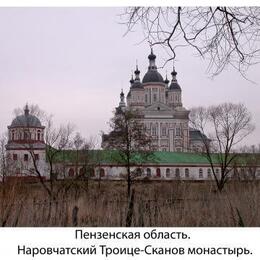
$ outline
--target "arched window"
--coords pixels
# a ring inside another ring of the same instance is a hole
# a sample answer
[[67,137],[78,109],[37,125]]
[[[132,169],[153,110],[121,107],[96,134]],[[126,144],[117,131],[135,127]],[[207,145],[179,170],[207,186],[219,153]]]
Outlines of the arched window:
[[161,176],[161,172],[160,168],[157,168],[156,171],[156,177],[160,178]]
[[208,178],[211,178],[212,176],[210,167],[209,169],[208,167],[207,172]]
[[166,177],[169,178],[170,176],[170,169],[168,167],[166,170]]
[[153,97],[153,101],[156,102],[157,100],[157,96],[154,92]]
[[189,178],[189,169],[187,168],[185,168],[185,177],[188,178]]
[[13,160],[17,161],[18,159],[18,155],[17,154],[13,154]]
[[176,136],[180,136],[181,135],[181,131],[179,127],[176,128],[176,133],[175,134]]
[[151,170],[152,169],[148,168],[147,167],[146,172],[147,177],[151,177]]
[[86,172],[84,167],[83,167],[79,169],[79,174],[80,176],[84,176],[85,175],[85,171]]
[[29,140],[30,138],[30,132],[26,131],[24,133],[24,140]]
[[180,178],[180,169],[178,168],[175,169],[175,174],[176,178]]
[[203,178],[203,169],[201,167],[199,170],[199,178]]
[[142,175],[142,171],[141,168],[137,168],[136,170],[136,174],[137,176],[141,176]]
[[155,130],[157,130],[156,127],[157,126],[152,126],[152,134],[153,136],[157,134],[157,131]]
[[12,134],[11,139],[14,140],[15,140],[15,132],[16,131],[12,130]]
[[166,136],[166,127],[162,127],[162,136]]
[[40,141],[41,139],[41,131],[39,129],[37,132],[37,140]]
[[104,177],[105,175],[105,171],[102,167],[100,170],[100,177]]
[[70,168],[68,172],[68,176],[70,177],[74,177],[74,175],[75,173],[73,168]]

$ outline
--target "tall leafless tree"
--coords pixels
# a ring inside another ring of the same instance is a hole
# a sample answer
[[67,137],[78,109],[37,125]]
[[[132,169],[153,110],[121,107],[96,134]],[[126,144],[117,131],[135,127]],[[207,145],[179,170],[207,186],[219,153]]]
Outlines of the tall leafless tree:
[[259,44],[260,36],[260,7],[227,7],[218,6],[214,7],[131,7],[125,8],[121,15],[122,21],[127,27],[127,34],[140,25],[145,35],[144,41],[148,41],[151,46],[158,45],[165,47],[171,57],[167,60],[173,60],[177,57],[179,48],[190,47],[201,57],[208,61],[208,72],[213,75],[217,75],[224,70],[228,65],[235,68],[244,76],[248,68],[252,65],[259,63],[259,54],[260,48]]
[[144,126],[142,122],[142,114],[137,111],[119,109],[115,112],[114,116],[110,121],[110,126],[112,130],[109,135],[105,138],[103,136],[103,140],[106,144],[106,148],[113,149],[117,151],[119,155],[119,163],[125,165],[127,172],[127,195],[129,199],[131,192],[131,187],[134,176],[134,172],[131,171],[131,167],[135,166],[139,164],[150,156],[154,149],[151,138],[145,131]]
[[5,147],[7,143],[7,135],[3,134],[0,138],[0,178],[1,178],[3,183],[5,182],[5,178],[7,174],[8,169],[7,168],[7,161]]
[[238,150],[240,154],[241,160],[241,164],[237,166],[236,172],[238,176],[234,176],[236,177],[240,180],[256,180],[258,176],[259,172],[258,170],[258,166],[260,162],[260,145],[256,146],[257,145],[254,145],[250,146],[244,146],[242,147]]
[[[201,139],[204,145],[203,155],[205,155],[211,166],[212,172],[217,185],[218,190],[222,191],[232,169],[232,165],[234,164],[237,157],[235,150],[236,145],[239,143],[255,129],[251,122],[251,114],[243,104],[224,103],[219,105],[213,106],[207,108],[199,107],[191,109],[190,118],[190,124],[201,132]],[[220,177],[216,173],[216,167],[220,167]],[[206,136],[210,136],[211,142]]]

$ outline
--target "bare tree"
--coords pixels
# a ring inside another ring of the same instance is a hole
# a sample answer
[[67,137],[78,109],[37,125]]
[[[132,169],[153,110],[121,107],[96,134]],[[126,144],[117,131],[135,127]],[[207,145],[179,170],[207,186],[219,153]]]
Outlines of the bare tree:
[[[46,120],[46,118],[50,117],[50,116],[46,114],[46,112],[41,109],[37,104],[33,104],[29,105],[30,114],[31,114],[39,118],[44,121]],[[22,108],[15,108],[13,112],[13,115],[16,117],[23,114],[24,112]]]
[[0,179],[1,177],[3,184],[5,181],[5,179],[8,171],[7,166],[7,159],[6,154],[5,147],[7,143],[7,136],[4,134],[3,134],[0,139]]
[[76,133],[76,134],[73,139],[73,145],[72,150],[68,151],[69,152],[74,153],[75,151],[75,156],[73,156],[74,160],[71,160],[74,162],[76,170],[77,175],[75,179],[76,180],[82,180],[84,181],[79,183],[80,187],[87,191],[88,191],[89,178],[94,177],[95,173],[95,168],[98,163],[96,156],[96,152],[94,149],[96,145],[96,139],[93,137],[88,138],[88,139],[81,136],[80,133]]
[[114,149],[118,152],[119,156],[118,161],[126,167],[127,171],[127,195],[130,199],[132,181],[134,177],[134,172],[131,171],[131,167],[138,165],[149,157],[154,149],[152,144],[152,140],[150,136],[145,132],[144,126],[142,122],[142,115],[138,111],[126,110],[120,108],[115,111],[114,117],[110,121],[110,126],[112,130],[109,135],[103,135],[103,145],[105,144],[106,148]]
[[145,35],[144,40],[148,41],[151,46],[158,45],[165,47],[167,51],[171,51],[169,60],[174,60],[177,56],[178,48],[191,47],[199,56],[208,60],[208,72],[215,76],[222,72],[228,65],[233,67],[239,71],[243,76],[249,67],[259,62],[259,53],[260,49],[259,45],[260,35],[259,31],[260,21],[260,7],[224,7],[218,6],[216,7],[131,7],[125,8],[124,12],[120,15],[123,23],[127,26],[127,33],[131,32],[135,28],[140,25]]
[[240,165],[237,165],[236,171],[238,175],[234,177],[236,177],[240,180],[248,180],[248,181],[252,180],[256,180],[258,176],[258,166],[260,162],[260,147],[259,145],[257,146],[254,145],[250,146],[244,146],[239,149],[240,157]]
[[[204,145],[203,155],[205,155],[211,166],[212,171],[219,191],[222,191],[232,169],[232,165],[234,164],[237,157],[235,150],[236,145],[238,144],[255,129],[251,122],[251,114],[243,104],[224,103],[219,105],[213,106],[206,108],[200,107],[191,109],[190,120],[192,126],[201,131],[201,139]],[[220,167],[220,177],[216,173],[216,167]],[[205,136],[210,136],[211,141]],[[209,131],[210,135],[205,131]]]

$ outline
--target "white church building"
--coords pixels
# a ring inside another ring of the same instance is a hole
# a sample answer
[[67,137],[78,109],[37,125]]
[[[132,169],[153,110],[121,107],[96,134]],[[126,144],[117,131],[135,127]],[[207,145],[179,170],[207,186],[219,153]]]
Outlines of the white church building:
[[[148,135],[152,137],[154,147],[157,147],[157,151],[181,152],[200,151],[203,149],[204,145],[202,141],[202,137],[207,138],[199,131],[189,127],[189,111],[183,106],[182,99],[182,89],[177,80],[177,73],[174,67],[171,73],[172,77],[171,82],[167,78],[163,79],[157,68],[156,63],[156,56],[152,50],[148,57],[149,63],[147,71],[141,81],[140,76],[140,72],[137,66],[134,72],[135,76],[130,79],[130,88],[126,99],[127,103],[125,103],[125,97],[122,91],[120,95],[120,102],[117,108],[136,110],[143,116],[143,123]],[[103,140],[102,147],[110,149],[106,141],[109,139],[109,134],[103,136]]]

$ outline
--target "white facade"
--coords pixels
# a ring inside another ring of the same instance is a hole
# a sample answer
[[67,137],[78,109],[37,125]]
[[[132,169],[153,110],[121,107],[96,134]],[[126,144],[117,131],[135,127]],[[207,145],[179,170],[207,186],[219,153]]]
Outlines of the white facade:
[[35,169],[38,169],[40,173],[43,178],[48,178],[48,167],[46,161],[45,147],[44,140],[44,126],[42,126],[40,120],[33,115],[31,115],[27,105],[26,106],[23,115],[17,116],[8,127],[8,142],[6,146],[6,153],[8,173],[9,177],[14,176],[37,176],[37,173]]
[[[131,167],[131,171],[135,179],[166,180],[173,180],[194,181],[192,180],[201,181],[206,181],[214,180],[214,176],[211,168],[209,164],[185,165],[178,164],[178,165],[170,165],[146,165]],[[117,180],[122,180],[126,179],[127,173],[126,167],[121,166],[101,165],[98,167],[94,167],[93,172],[90,177],[94,179]],[[247,168],[240,167],[236,169],[238,174],[239,175],[234,175],[234,170],[231,170],[228,176],[230,178],[245,180],[260,179],[260,167],[256,168],[255,176],[250,176],[245,172]],[[75,166],[71,165],[66,168],[66,177],[70,177],[74,177],[80,174],[81,167],[79,165],[77,173],[76,171]],[[214,168],[216,176],[220,179],[221,173],[221,168],[216,166]],[[71,171],[73,168],[74,175],[70,176],[69,171]]]
[[[140,77],[140,72],[137,66],[135,73],[135,78],[130,79],[130,89],[127,95],[127,104],[125,104],[123,91],[120,95],[120,101],[118,109],[123,107],[127,109],[138,110],[143,116],[143,121],[146,131],[152,138],[154,147],[159,151],[165,151],[188,152],[194,147],[192,138],[190,137],[189,118],[189,111],[182,105],[182,90],[176,79],[177,73],[173,67],[171,83],[166,77],[165,81],[159,72],[158,72],[155,61],[157,57],[152,53],[148,56],[149,62],[148,69],[141,82]],[[104,141],[103,147],[109,148]]]

